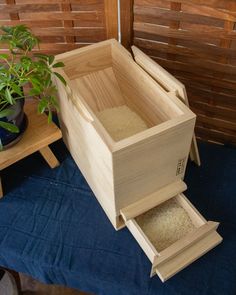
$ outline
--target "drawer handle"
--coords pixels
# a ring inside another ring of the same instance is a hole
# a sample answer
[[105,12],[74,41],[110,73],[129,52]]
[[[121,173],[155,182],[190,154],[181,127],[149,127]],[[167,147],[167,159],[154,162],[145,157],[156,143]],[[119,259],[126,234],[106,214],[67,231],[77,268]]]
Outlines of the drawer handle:
[[74,94],[71,88],[67,85],[66,85],[65,89],[68,97],[73,103],[76,107],[79,113],[83,118],[85,120],[89,123],[92,123],[94,120],[84,105],[79,96],[76,92],[76,94]]

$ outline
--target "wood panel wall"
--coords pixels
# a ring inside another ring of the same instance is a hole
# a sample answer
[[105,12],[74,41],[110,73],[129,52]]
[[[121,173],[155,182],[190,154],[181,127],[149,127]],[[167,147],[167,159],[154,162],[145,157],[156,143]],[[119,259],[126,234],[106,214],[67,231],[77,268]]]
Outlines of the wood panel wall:
[[40,47],[41,51],[53,54],[60,53],[97,42],[110,38],[117,38],[117,0],[0,0],[0,25],[8,25],[25,24],[30,27],[35,34],[40,38],[42,42]]
[[[126,0],[133,4],[133,9],[128,18],[133,20],[133,29],[130,42],[136,45],[179,79],[186,85],[191,107],[194,112],[198,115],[196,131],[197,136],[202,139],[221,143],[232,144],[236,145],[236,24],[236,0],[180,0],[175,2],[163,0]],[[123,34],[128,30],[128,24],[123,30]],[[127,16],[123,14],[123,19],[127,21]],[[127,39],[123,44],[128,44]]]
[[[198,115],[196,131],[197,137],[202,139],[216,142],[236,145],[236,10],[236,0],[180,0],[176,1],[158,0],[121,0],[121,15],[122,43],[129,48],[132,43],[136,45],[178,78],[186,85],[192,110]],[[12,25],[23,23],[31,27],[34,33],[42,39],[41,50],[48,53],[55,54],[63,52],[109,38],[117,38],[117,0],[0,0],[0,25]]]

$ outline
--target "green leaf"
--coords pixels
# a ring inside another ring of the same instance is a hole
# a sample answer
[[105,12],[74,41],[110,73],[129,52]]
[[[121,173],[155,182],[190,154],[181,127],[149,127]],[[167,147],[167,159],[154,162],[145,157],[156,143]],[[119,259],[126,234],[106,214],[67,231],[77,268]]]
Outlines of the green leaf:
[[38,58],[40,58],[46,61],[48,61],[48,57],[49,59],[48,55],[40,53],[35,53],[34,56]]
[[8,102],[12,105],[13,103],[13,99],[9,89],[7,88],[6,87],[5,94],[6,98]]
[[31,77],[30,80],[32,83],[33,84],[37,85],[41,85],[41,81],[35,76],[33,77]]
[[14,111],[10,109],[3,109],[5,110],[0,111],[0,119],[8,116],[14,113]]
[[19,133],[19,129],[16,125],[9,123],[1,121],[0,122],[0,127],[1,127],[12,133]]
[[5,85],[7,84],[3,83],[1,84],[0,85],[0,91],[4,88],[7,86]]
[[7,54],[0,54],[0,58],[3,59],[8,59],[9,57],[9,55]]
[[38,111],[40,114],[44,113],[48,105],[48,101],[45,99],[41,99],[38,105]]
[[63,67],[65,66],[63,62],[58,62],[54,64],[53,65],[52,67],[54,68]]
[[21,88],[22,87],[17,86],[19,85],[13,84],[11,85],[10,85],[12,89],[14,92],[15,93],[19,95],[20,97],[23,96],[23,92]]
[[6,26],[1,26],[0,28],[2,28],[0,29],[6,33],[11,33],[12,29],[12,27]]
[[60,81],[66,86],[67,84],[65,80],[59,73],[55,72],[54,73],[57,77],[57,79],[58,77]]
[[29,95],[31,96],[35,96],[40,94],[41,92],[41,91],[38,87],[37,89],[33,88],[29,90]]
[[50,56],[49,57],[49,65],[51,65],[54,61],[55,57],[52,55]]
[[48,117],[48,123],[51,123],[52,121],[52,112],[49,108]]

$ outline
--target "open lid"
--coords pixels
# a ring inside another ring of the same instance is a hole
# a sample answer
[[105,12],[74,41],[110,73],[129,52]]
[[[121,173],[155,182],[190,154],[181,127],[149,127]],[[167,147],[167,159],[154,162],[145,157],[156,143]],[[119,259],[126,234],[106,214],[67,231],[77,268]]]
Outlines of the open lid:
[[[185,86],[178,80],[163,68],[135,46],[132,46],[132,50],[134,58],[137,64],[145,70],[170,96],[176,96],[185,104],[189,107],[189,104]],[[190,152],[190,156],[191,160],[195,162],[199,167],[201,163],[197,144],[195,134],[193,136],[191,148]]]

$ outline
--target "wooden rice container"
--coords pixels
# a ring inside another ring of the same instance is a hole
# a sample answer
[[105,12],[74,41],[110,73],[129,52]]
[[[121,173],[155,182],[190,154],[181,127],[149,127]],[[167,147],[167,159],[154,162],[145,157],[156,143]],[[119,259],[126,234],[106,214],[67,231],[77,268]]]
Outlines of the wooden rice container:
[[[59,117],[64,140],[71,154],[107,215],[114,227],[118,229],[126,224],[141,246],[153,264],[152,275],[158,270],[156,258],[160,256],[132,219],[170,198],[174,198],[185,190],[186,186],[182,180],[184,176],[195,124],[195,116],[183,102],[179,99],[178,94],[172,86],[179,85],[174,78],[159,67],[153,67],[155,73],[150,75],[151,67],[145,67],[145,60],[150,63],[147,57],[140,51],[134,48],[135,57],[140,66],[135,62],[130,53],[115,40],[110,40],[58,55],[56,59],[65,63],[65,67],[58,72],[66,78],[67,86],[57,81],[60,109]],[[115,142],[99,120],[97,114],[106,109],[122,106],[126,105],[143,119],[147,125],[149,129]],[[163,281],[203,254],[222,240],[214,230],[214,238],[208,240],[207,245],[194,253],[184,260],[184,265],[173,267],[174,271],[168,269],[164,271],[160,270],[158,274]],[[167,256],[168,262],[175,252],[171,247],[171,252],[166,252],[161,264]],[[184,243],[186,251],[187,245],[196,243],[196,238]],[[207,230],[196,234],[206,237]],[[177,252],[182,254],[182,247],[177,245]],[[180,202],[183,197],[177,197]],[[194,209],[188,208],[191,213]],[[159,77],[163,83],[158,82]],[[207,223],[202,221],[201,225]]]

